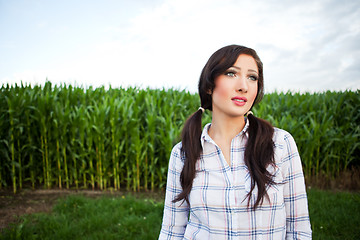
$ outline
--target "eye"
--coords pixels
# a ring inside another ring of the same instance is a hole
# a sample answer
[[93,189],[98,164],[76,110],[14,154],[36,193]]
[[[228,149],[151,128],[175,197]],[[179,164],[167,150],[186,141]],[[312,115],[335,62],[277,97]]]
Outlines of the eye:
[[258,79],[258,77],[254,75],[250,75],[248,78],[253,81],[257,81]]
[[236,75],[236,73],[232,71],[229,71],[225,73],[225,75],[231,77],[235,77]]

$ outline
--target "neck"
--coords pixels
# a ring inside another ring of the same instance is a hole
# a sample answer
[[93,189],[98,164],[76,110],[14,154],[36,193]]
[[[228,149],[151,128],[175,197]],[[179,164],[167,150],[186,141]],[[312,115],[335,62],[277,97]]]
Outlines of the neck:
[[213,113],[211,125],[209,132],[210,137],[214,139],[221,139],[226,141],[230,141],[240,132],[241,132],[245,125],[245,120],[244,116],[238,117],[229,117],[220,115],[220,116]]

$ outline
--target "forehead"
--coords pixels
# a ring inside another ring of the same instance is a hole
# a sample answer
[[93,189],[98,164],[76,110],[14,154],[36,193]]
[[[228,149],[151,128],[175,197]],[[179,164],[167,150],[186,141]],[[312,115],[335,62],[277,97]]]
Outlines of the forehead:
[[252,56],[244,54],[240,54],[237,59],[235,63],[234,62],[234,66],[238,67],[242,69],[249,69],[253,70],[258,71],[258,68],[255,60]]

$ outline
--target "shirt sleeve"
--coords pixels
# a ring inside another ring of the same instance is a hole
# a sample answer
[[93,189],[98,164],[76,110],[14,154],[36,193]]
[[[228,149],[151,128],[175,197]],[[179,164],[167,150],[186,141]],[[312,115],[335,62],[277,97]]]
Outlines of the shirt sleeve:
[[159,237],[160,240],[167,239],[183,239],[184,233],[187,225],[189,212],[189,208],[187,202],[182,200],[175,203],[172,202],[175,198],[182,190],[180,182],[180,176],[183,166],[183,161],[181,157],[180,151],[181,143],[179,143],[172,150],[169,162],[167,180],[165,200],[164,205],[164,209],[162,225]]
[[286,166],[285,171],[284,199],[286,212],[286,240],[295,239],[312,239],[312,232],[311,228],[309,215],[308,210],[308,204],[305,184],[301,161],[296,144],[292,136],[288,132],[284,136],[285,145],[284,152],[284,156],[283,160]]

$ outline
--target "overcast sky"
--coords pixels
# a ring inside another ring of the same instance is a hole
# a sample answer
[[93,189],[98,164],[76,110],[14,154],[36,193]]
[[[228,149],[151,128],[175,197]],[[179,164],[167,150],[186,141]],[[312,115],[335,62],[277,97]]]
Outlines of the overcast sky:
[[56,84],[63,83],[87,87],[91,85],[97,87],[102,85],[116,87],[136,86],[140,87],[185,89],[193,92],[197,91],[198,78],[202,69],[210,55],[219,48],[231,44],[238,44],[255,48],[264,64],[265,82],[266,91],[296,91],[355,90],[360,88],[360,0],[322,0],[318,1],[262,0],[127,0],[117,1],[113,0],[93,1],[67,0],[63,1],[39,0],[0,0],[0,84],[19,83],[43,84],[47,79]]

